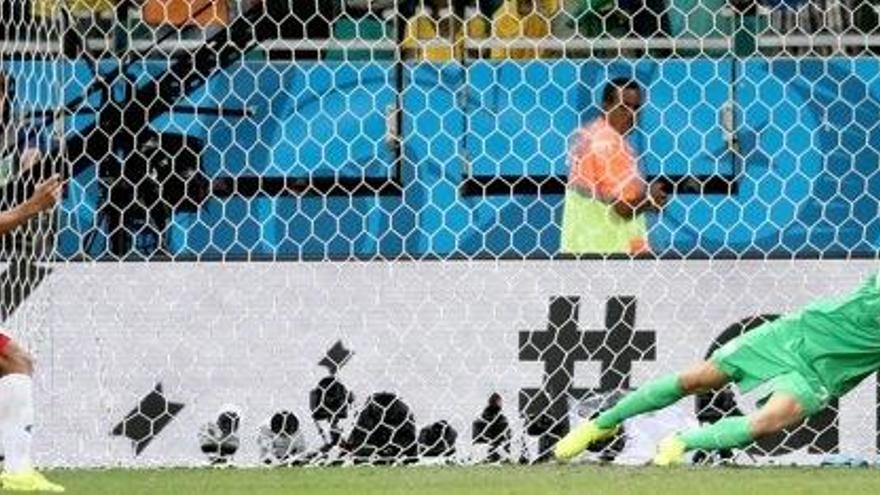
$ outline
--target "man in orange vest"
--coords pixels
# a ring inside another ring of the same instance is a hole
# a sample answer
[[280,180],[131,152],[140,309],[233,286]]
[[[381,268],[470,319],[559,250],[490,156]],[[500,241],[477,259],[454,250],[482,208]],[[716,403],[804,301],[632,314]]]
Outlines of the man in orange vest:
[[634,127],[638,110],[642,103],[641,89],[635,81],[627,78],[619,78],[611,81],[603,91],[603,115],[588,124],[577,133],[570,154],[570,173],[565,197],[562,225],[561,252],[572,254],[606,254],[621,253],[636,254],[648,252],[646,212],[660,210],[666,202],[667,194],[660,184],[647,185],[638,170],[636,153],[626,139],[626,135]]

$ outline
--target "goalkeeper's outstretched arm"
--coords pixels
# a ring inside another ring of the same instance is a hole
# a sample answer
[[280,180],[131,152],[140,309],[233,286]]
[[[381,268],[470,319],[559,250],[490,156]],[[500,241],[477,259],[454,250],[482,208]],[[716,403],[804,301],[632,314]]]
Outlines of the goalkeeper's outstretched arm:
[[6,234],[40,213],[53,207],[61,196],[64,184],[60,177],[56,175],[38,184],[30,198],[16,206],[0,213],[0,235]]

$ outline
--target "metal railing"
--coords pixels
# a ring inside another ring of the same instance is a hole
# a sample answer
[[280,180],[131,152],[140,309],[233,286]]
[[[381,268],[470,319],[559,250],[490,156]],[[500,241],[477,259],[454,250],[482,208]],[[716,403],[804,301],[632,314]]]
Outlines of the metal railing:
[[[718,51],[733,50],[734,42],[732,37],[692,38],[688,37],[670,38],[640,38],[636,37],[587,39],[578,37],[569,39],[507,39],[491,38],[462,40],[462,46],[468,50],[479,51],[497,49],[532,49],[553,52],[563,56],[568,53],[596,51],[655,50],[690,51]],[[786,35],[782,36],[762,35],[756,37],[756,47],[761,48],[785,49],[792,48],[826,48],[835,51],[880,47],[880,35],[868,35],[848,34],[840,35],[823,34],[819,35]],[[302,39],[297,40],[279,39],[263,42],[257,46],[262,50],[294,52],[302,50],[337,51],[359,50],[383,52],[394,52],[401,46],[391,39],[369,40]],[[204,45],[205,39],[167,40],[157,44],[151,39],[131,40],[129,48],[137,52],[169,54],[192,51]],[[0,55],[7,56],[21,54],[32,55],[62,53],[62,44],[57,41],[33,41],[1,40],[0,45]],[[459,44],[438,38],[418,42],[413,48],[449,47]],[[98,39],[86,40],[86,48],[95,51],[112,51],[111,43]]]

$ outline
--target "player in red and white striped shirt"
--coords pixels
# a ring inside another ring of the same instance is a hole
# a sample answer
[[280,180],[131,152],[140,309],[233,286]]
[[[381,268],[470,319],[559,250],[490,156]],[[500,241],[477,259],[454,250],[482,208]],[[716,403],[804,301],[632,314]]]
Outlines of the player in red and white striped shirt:
[[[33,360],[30,354],[0,329],[0,428],[5,457],[4,470],[0,477],[3,490],[25,491],[64,492],[64,487],[48,481],[33,468],[31,457],[32,430],[34,413],[33,409],[32,386]],[[63,188],[63,181],[56,176],[37,185],[33,194],[28,200],[6,211],[0,212],[0,235],[6,234],[40,213],[55,207]]]

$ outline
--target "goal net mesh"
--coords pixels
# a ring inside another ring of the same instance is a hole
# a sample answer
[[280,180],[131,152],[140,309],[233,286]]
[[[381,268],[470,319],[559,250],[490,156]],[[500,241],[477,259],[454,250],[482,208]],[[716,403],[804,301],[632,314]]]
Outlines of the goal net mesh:
[[[571,427],[647,381],[705,359],[721,344],[818,298],[841,294],[873,271],[879,239],[878,10],[868,1],[580,0],[316,0],[278,1],[170,0],[0,0],[0,170],[4,209],[20,204],[42,178],[61,173],[67,182],[61,205],[2,238],[3,328],[36,355],[36,459],[53,466],[542,462]],[[874,377],[806,422],[741,450],[693,455],[694,462],[817,463],[835,454],[874,457],[880,444],[876,382]],[[728,388],[684,400],[671,409],[626,422],[622,433],[583,458],[642,464],[665,434],[754,411],[765,394]]]

